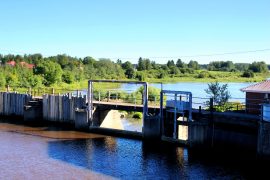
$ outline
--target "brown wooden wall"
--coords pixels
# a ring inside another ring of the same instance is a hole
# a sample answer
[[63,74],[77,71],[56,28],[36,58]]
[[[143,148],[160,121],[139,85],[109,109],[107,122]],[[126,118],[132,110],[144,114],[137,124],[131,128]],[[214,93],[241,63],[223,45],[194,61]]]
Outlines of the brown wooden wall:
[[247,113],[256,114],[261,114],[261,104],[265,103],[265,93],[259,93],[247,92],[246,95],[246,107]]

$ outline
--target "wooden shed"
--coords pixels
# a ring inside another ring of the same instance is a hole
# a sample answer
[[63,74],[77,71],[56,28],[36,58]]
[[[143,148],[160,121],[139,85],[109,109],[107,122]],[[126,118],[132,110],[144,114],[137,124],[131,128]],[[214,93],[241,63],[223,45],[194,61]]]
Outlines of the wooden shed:
[[247,87],[241,89],[241,91],[246,92],[246,111],[247,113],[256,114],[260,114],[261,112],[261,104],[266,103],[270,103],[269,98],[270,100],[270,80],[266,80],[259,83],[251,85]]

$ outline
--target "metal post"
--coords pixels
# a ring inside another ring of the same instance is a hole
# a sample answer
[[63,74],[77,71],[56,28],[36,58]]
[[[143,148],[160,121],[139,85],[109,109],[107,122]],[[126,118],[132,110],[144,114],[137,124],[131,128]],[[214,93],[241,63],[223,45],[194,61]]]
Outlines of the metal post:
[[77,88],[77,97],[79,97],[79,90]]
[[98,99],[99,103],[101,99],[100,96],[100,91],[98,91]]
[[210,112],[213,112],[213,98],[210,98]]
[[188,121],[192,121],[192,93],[190,93],[189,96],[190,100],[189,98],[190,108],[189,113],[189,117]]
[[177,125],[176,114],[176,106],[177,98],[177,94],[175,94],[174,108],[174,131],[173,135],[174,139],[177,139],[177,131],[176,133],[177,129]]
[[147,117],[148,113],[148,83],[146,83],[144,84],[143,99],[143,127],[145,127],[145,118]]
[[87,99],[88,97],[88,113],[89,115],[88,122],[92,122],[93,118],[93,82],[89,80],[88,83],[88,92],[87,97],[88,95]]
[[53,87],[52,89],[52,94],[56,93],[55,92],[55,89]]
[[161,89],[160,96],[160,107],[161,121],[161,129],[162,133],[161,131],[162,135],[161,133],[162,136],[165,135],[164,130],[164,126],[165,122],[164,124],[163,110],[163,92]]

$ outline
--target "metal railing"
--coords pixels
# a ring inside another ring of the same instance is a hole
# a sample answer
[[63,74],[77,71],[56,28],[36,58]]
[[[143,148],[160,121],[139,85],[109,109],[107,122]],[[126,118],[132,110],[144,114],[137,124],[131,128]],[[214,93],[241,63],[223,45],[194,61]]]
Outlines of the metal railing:
[[[215,103],[211,104],[211,97],[198,97],[194,96],[196,97],[192,97],[192,108],[200,110],[210,111],[212,105],[214,111],[229,111],[250,113],[254,112],[255,113],[261,112],[261,104],[266,103],[265,99],[247,98],[239,98],[231,97],[228,102],[221,105],[216,105]],[[143,97],[140,93],[136,93],[136,90],[131,90],[109,89],[104,90],[98,89],[100,90],[94,90],[93,99],[94,101],[99,102],[125,103],[133,104],[134,106],[143,104]],[[39,88],[28,88],[12,87],[8,86],[0,89],[3,92],[18,92],[32,95],[34,97],[41,97],[45,94],[54,94],[58,95],[60,94],[74,96],[78,97],[82,97],[87,95],[87,90],[85,89],[81,90],[77,89],[59,88],[51,88],[47,87]],[[153,106],[160,107],[160,95],[151,95],[151,93],[148,97],[148,105]],[[175,97],[164,96],[163,102],[166,103],[165,101]],[[185,98],[184,96],[181,98]]]

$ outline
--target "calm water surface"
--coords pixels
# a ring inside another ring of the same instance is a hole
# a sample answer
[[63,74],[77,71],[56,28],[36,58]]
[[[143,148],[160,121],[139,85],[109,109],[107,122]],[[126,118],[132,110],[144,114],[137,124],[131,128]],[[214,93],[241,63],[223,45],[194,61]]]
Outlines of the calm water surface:
[[[206,97],[208,96],[205,91],[205,88],[206,90],[208,86],[207,84],[209,83],[191,82],[181,82],[177,83],[166,83],[162,84],[162,88],[165,90],[171,90],[184,91],[188,91],[192,92],[194,98],[195,97]],[[234,98],[244,98],[246,94],[239,90],[252,84],[250,83],[227,83],[228,85],[228,89],[233,99]],[[121,88],[121,89],[129,91],[133,91],[139,88],[139,86],[135,85],[123,84]],[[161,84],[159,83],[151,83],[148,85],[153,86],[159,88],[161,88]],[[222,83],[220,84],[225,84],[223,83]]]
[[156,145],[145,143],[139,140],[135,140],[98,135],[67,130],[63,130],[50,127],[29,127],[1,122],[0,127],[0,179],[94,179],[108,179],[112,178],[129,179],[242,179],[258,177],[261,173],[261,168],[257,168],[257,165],[247,157],[244,159],[229,156],[225,158],[206,155],[198,156],[186,148],[174,146],[167,144],[160,144]]

